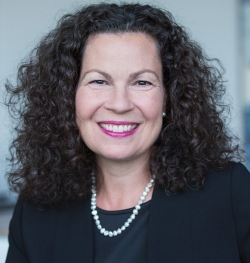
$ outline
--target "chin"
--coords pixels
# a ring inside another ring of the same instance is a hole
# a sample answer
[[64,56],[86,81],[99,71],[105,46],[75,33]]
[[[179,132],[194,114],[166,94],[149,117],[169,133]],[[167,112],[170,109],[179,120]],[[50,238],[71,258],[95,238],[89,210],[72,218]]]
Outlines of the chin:
[[125,152],[121,147],[115,151],[105,152],[106,153],[102,152],[96,153],[97,157],[98,158],[112,161],[116,161],[120,162],[140,160],[147,158],[150,154],[150,150],[146,150],[141,152],[139,151],[135,152],[134,150],[130,152]]

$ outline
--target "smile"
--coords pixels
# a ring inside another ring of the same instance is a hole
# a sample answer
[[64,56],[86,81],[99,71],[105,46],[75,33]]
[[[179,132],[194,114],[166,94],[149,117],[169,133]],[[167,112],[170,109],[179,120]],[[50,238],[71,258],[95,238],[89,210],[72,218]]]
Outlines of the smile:
[[138,126],[137,124],[125,125],[121,125],[107,124],[101,123],[99,124],[104,130],[114,132],[116,133],[120,133],[129,132],[133,130]]
[[128,137],[132,135],[138,130],[139,124],[130,122],[118,121],[106,121],[98,123],[101,130],[103,132],[107,135],[114,138],[123,138]]

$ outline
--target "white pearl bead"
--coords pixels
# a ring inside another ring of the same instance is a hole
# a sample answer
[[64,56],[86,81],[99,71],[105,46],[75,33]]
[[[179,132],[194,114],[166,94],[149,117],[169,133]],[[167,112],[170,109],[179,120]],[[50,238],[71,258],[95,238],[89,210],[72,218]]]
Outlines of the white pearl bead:
[[138,213],[138,212],[135,208],[133,211],[134,216],[135,215],[139,214]]

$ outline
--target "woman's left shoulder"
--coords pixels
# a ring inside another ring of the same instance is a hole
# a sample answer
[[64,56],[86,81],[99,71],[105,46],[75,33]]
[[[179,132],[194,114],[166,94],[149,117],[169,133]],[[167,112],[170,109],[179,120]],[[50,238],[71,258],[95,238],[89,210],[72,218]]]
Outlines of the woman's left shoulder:
[[240,210],[241,208],[245,209],[246,207],[249,213],[248,218],[250,223],[250,174],[246,167],[243,164],[239,163],[230,163],[230,168],[228,173],[230,174],[230,184],[231,194],[232,204],[234,208],[234,211]]
[[220,170],[210,170],[207,176],[207,181],[205,185],[210,183],[214,184],[229,184],[233,187],[250,187],[250,174],[246,167],[241,163],[231,162],[230,162],[227,167],[227,168]]
[[241,163],[237,163],[231,162],[230,164],[230,168],[231,180],[236,183],[238,183],[237,182],[241,184],[245,182],[246,183],[250,183],[250,174],[246,167]]
[[237,176],[244,176],[242,177],[246,176],[249,177],[250,175],[249,171],[247,169],[242,163],[230,162],[227,170],[226,171],[230,172],[232,176],[236,175]]
[[250,174],[246,167],[241,163],[239,163],[231,162],[228,169],[223,171],[225,179],[225,184],[230,186],[230,193],[233,210],[237,215],[237,212],[242,212],[243,210],[247,210],[248,212],[248,219],[250,223]]
[[230,162],[227,168],[222,170],[212,170],[208,173],[203,190],[196,192],[196,193],[189,191],[190,195],[191,205],[193,207],[194,215],[197,216],[197,210],[202,214],[202,218],[206,218],[206,225],[215,226],[214,229],[220,229],[220,232],[228,239],[220,243],[226,242],[235,235],[240,257],[242,261],[240,262],[250,262],[250,174],[246,167],[242,163]]
[[235,224],[239,250],[241,256],[242,262],[250,262],[250,173],[243,164],[239,163],[231,163],[230,174],[231,203],[232,211]]

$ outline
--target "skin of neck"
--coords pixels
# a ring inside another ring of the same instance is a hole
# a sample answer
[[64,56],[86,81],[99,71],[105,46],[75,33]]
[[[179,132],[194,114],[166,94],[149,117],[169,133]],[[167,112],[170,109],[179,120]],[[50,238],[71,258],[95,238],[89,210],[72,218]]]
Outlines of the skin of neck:
[[[124,161],[120,161],[108,160],[97,156],[97,162],[99,169],[97,177],[97,206],[102,209],[112,211],[125,209],[133,207],[136,205],[146,186],[149,182],[152,176],[149,170],[149,156],[141,156],[141,158],[134,160]],[[148,201],[152,198],[153,187],[152,187],[146,198],[144,202]]]

